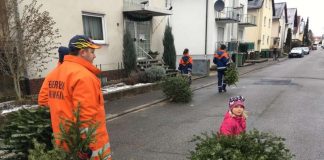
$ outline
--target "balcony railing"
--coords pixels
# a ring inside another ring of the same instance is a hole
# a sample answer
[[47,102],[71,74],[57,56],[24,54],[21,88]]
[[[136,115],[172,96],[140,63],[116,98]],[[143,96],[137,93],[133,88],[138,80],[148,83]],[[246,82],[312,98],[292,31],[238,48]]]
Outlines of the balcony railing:
[[240,14],[239,10],[233,8],[227,7],[225,7],[223,11],[219,12],[216,12],[216,16],[215,20],[218,22],[227,23],[238,23],[240,20]]
[[245,15],[241,15],[241,18],[239,24],[241,26],[249,27],[253,27],[256,26],[256,17],[252,15],[244,14]]
[[171,11],[164,8],[163,7],[155,6],[151,4],[150,5],[150,0],[126,0],[122,1],[124,2],[123,12],[126,14],[132,14],[144,16],[162,16],[171,15],[172,13]]

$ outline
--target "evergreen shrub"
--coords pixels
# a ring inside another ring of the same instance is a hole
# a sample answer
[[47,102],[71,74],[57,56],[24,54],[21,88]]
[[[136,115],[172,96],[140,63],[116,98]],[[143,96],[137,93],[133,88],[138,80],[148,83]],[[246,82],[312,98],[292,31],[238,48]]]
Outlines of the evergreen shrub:
[[226,84],[230,86],[232,85],[236,85],[236,84],[239,80],[239,74],[236,67],[234,63],[231,63],[225,72],[225,78]]
[[[63,120],[60,124],[60,132],[56,135],[58,139],[61,143],[65,143],[67,147],[65,151],[62,147],[55,144],[55,148],[48,150],[45,149],[45,145],[34,140],[33,139],[34,149],[29,149],[29,153],[28,160],[36,160],[40,159],[47,160],[82,160],[89,159],[88,156],[90,152],[89,144],[94,143],[97,141],[94,137],[96,136],[96,131],[99,125],[99,123],[93,124],[88,120],[83,122],[80,118],[80,104],[73,112],[74,117],[70,120],[71,119],[61,119]],[[104,150],[100,150],[98,154],[98,160],[105,160],[111,155],[104,154]],[[87,126],[87,130],[82,130],[83,126]]]
[[251,131],[237,136],[223,136],[213,133],[209,136],[206,132],[200,136],[195,136],[192,142],[197,142],[196,146],[194,151],[190,151],[190,155],[187,159],[196,160],[253,160],[290,160],[295,156],[286,147],[284,143],[285,139],[271,134],[267,133],[260,132],[255,129]]
[[163,43],[164,48],[163,55],[163,61],[168,65],[170,69],[176,69],[176,52],[174,42],[174,37],[172,33],[172,29],[170,25],[166,26],[164,34]]
[[28,155],[28,149],[32,148],[33,144],[32,140],[35,139],[40,142],[44,144],[46,149],[53,149],[52,140],[52,131],[50,119],[50,114],[48,108],[40,107],[36,109],[22,109],[18,111],[12,112],[5,115],[5,121],[3,125],[0,129],[0,139],[4,141],[1,147],[0,145],[0,150],[6,151],[10,153],[15,153],[16,156],[15,159],[26,159]]
[[137,56],[136,54],[134,42],[129,31],[127,30],[126,30],[124,35],[123,42],[123,60],[124,68],[128,76],[132,71],[136,70],[137,60]]
[[138,83],[140,79],[139,75],[136,71],[132,71],[126,80],[125,84],[126,83],[128,85],[133,85]]
[[166,71],[163,67],[159,66],[153,66],[145,70],[146,75],[149,82],[152,82],[159,81],[166,76]]
[[167,98],[171,99],[171,101],[176,102],[187,102],[191,101],[192,97],[192,92],[190,88],[190,86],[188,82],[184,77],[180,76],[175,76],[177,77],[170,77],[165,79],[162,83],[162,89]]

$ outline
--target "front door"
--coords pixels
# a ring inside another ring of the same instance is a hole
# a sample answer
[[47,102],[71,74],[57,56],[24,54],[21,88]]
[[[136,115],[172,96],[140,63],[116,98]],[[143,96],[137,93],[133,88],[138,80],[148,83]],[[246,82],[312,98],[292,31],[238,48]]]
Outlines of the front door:
[[130,32],[134,41],[135,48],[138,60],[139,59],[146,59],[147,57],[148,52],[150,51],[151,37],[151,21],[138,21],[126,20],[126,27]]

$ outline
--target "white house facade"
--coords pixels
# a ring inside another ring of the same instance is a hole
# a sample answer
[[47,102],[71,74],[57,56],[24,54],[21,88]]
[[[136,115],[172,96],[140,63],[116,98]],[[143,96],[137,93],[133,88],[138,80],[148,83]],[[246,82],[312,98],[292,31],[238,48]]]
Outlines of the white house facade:
[[175,42],[176,51],[178,59],[180,58],[184,49],[188,48],[194,59],[210,59],[212,62],[213,55],[217,49],[221,44],[227,44],[232,41],[244,41],[244,31],[246,26],[255,26],[255,18],[247,16],[247,0],[238,0],[224,1],[224,8],[220,11],[215,11],[215,0],[198,1],[196,0],[172,0],[173,11],[173,15],[170,16],[170,24],[172,25]]

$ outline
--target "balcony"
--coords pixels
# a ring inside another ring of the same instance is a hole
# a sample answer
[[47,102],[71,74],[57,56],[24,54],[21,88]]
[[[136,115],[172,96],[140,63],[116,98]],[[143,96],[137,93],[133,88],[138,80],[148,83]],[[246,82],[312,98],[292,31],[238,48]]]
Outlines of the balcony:
[[223,11],[219,12],[216,12],[216,19],[215,17],[216,22],[225,23],[236,23],[240,22],[240,14],[239,10],[233,8],[227,7],[225,7]]
[[127,15],[134,16],[139,17],[137,16],[144,17],[163,16],[171,15],[172,13],[172,11],[164,8],[162,7],[157,7],[150,4],[150,0],[124,0],[124,2],[123,13]]
[[241,19],[239,23],[239,26],[248,27],[253,27],[257,26],[256,23],[256,17],[252,15],[244,14],[245,15],[241,15]]

